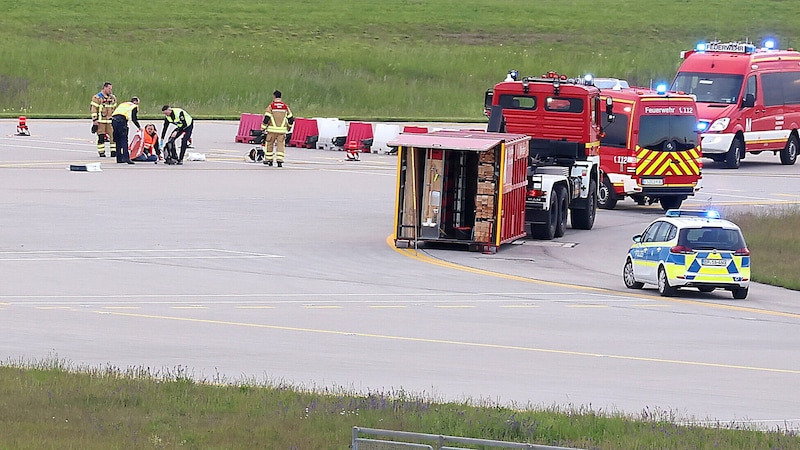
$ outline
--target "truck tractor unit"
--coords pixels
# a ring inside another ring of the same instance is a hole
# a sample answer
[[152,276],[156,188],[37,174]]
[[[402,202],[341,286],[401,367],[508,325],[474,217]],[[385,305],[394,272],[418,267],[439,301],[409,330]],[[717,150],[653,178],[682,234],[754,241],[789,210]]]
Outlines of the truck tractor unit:
[[774,40],[766,40],[761,48],[747,42],[715,42],[698,44],[695,49],[680,53],[683,61],[671,86],[672,91],[690,94],[696,97],[702,137],[702,155],[733,169],[737,168],[748,153],[753,154],[769,151],[779,155],[781,164],[790,165],[795,163],[800,143],[798,132],[800,125],[800,52],[790,50],[778,50]]
[[487,91],[484,104],[489,120],[487,132],[521,134],[530,136],[528,155],[527,188],[525,203],[525,221],[529,224],[532,237],[539,239],[550,239],[563,236],[567,225],[568,212],[572,228],[588,230],[593,227],[598,203],[598,188],[600,181],[600,138],[604,116],[607,123],[614,120],[612,100],[602,101],[600,89],[593,85],[591,77],[569,78],[551,71],[540,77],[526,77],[519,79],[515,71],[511,71],[506,79]]
[[640,88],[601,89],[601,103],[611,99],[614,106],[614,122],[610,123],[606,114],[603,118],[603,134],[600,140],[600,178],[598,199],[599,207],[605,209],[613,209],[619,200],[629,197],[639,205],[659,203],[664,210],[679,208],[686,198],[695,194],[701,188],[702,170],[700,139],[698,131],[697,108],[693,96],[666,92],[666,86],[662,85],[655,90]]

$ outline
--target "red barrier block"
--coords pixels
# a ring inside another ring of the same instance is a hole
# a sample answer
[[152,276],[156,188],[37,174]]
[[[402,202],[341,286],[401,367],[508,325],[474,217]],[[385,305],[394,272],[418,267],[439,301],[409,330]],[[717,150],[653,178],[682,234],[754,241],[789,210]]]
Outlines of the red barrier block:
[[371,123],[357,122],[351,122],[348,129],[348,133],[346,138],[346,142],[356,141],[359,145],[362,152],[367,153],[371,152],[371,148],[374,137],[372,125]]
[[403,129],[403,133],[419,133],[421,134],[428,133],[428,128],[426,127],[414,126],[405,126]]
[[263,119],[263,115],[258,114],[242,113],[240,120],[239,127],[235,141],[238,143],[247,143],[252,139],[251,130],[261,130],[261,126]]
[[308,148],[316,148],[317,141],[319,134],[317,121],[315,119],[303,118],[296,118],[292,127],[292,132],[289,145],[293,147]]

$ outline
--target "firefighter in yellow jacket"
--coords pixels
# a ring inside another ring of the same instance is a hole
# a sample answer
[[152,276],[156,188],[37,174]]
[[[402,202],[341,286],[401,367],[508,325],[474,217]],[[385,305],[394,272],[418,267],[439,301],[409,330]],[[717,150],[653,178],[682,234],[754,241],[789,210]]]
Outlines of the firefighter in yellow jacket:
[[106,152],[105,143],[109,141],[110,153],[111,158],[116,156],[116,145],[113,136],[113,130],[111,122],[111,117],[117,106],[117,100],[115,96],[112,92],[113,88],[112,83],[105,81],[101,91],[94,95],[91,100],[92,133],[97,134],[97,149],[100,157],[106,157]]
[[261,126],[262,132],[266,132],[266,137],[264,148],[265,158],[262,164],[273,166],[273,155],[278,167],[282,167],[285,155],[285,144],[286,136],[290,129],[294,121],[293,115],[289,107],[281,99],[282,93],[278,90],[273,91],[273,101],[266,109],[263,122]]

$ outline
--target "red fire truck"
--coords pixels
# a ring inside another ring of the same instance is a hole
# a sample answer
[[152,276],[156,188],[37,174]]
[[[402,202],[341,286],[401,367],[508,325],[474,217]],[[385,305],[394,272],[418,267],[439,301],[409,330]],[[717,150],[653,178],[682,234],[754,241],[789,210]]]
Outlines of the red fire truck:
[[[516,71],[511,71],[508,78],[487,91],[484,105],[489,116],[488,132],[513,133],[530,136],[526,208],[526,222],[530,225],[532,237],[544,239],[563,236],[569,211],[571,226],[578,229],[592,229],[596,215],[599,174],[599,152],[602,117],[600,90],[592,84],[591,78],[569,78],[551,71],[541,77],[526,77],[518,79]],[[613,117],[611,99],[605,108],[605,114]]]
[[741,160],[749,153],[757,154],[763,151],[771,151],[780,155],[781,164],[788,165],[795,164],[799,145],[798,132],[800,125],[800,52],[789,50],[777,50],[773,40],[767,40],[761,49],[750,43],[733,42],[727,43],[701,43],[693,50],[681,52],[683,60],[670,90],[690,94],[696,97],[702,135],[702,151],[704,156],[725,164],[729,168],[738,168]]
[[613,209],[619,200],[629,196],[640,205],[658,202],[664,210],[679,208],[683,201],[701,188],[701,151],[697,126],[697,107],[692,96],[665,92],[666,86],[658,90],[635,88],[602,89],[601,102],[612,98],[614,106],[614,123],[609,123],[607,115],[603,117],[603,135],[600,142],[600,160],[601,180],[599,188],[598,201],[600,208]]

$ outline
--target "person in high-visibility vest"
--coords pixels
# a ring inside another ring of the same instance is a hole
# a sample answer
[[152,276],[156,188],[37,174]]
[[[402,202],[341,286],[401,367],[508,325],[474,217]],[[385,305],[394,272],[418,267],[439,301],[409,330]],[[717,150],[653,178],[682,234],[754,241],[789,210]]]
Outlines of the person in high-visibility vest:
[[97,136],[97,149],[100,157],[105,157],[105,143],[109,141],[110,154],[111,158],[116,156],[116,146],[113,137],[113,128],[111,122],[111,117],[117,106],[117,99],[113,93],[113,85],[109,82],[105,82],[101,91],[94,95],[91,100],[91,118],[93,123],[91,129]]
[[130,158],[128,147],[128,121],[133,122],[137,129],[141,131],[141,127],[138,121],[138,108],[140,101],[138,97],[132,97],[130,101],[121,103],[114,111],[111,119],[112,123],[114,140],[118,145],[116,160],[117,163],[122,163],[135,164]]
[[166,105],[162,106],[162,112],[165,116],[163,127],[161,135],[162,141],[166,135],[167,129],[171,123],[177,128],[170,133],[170,139],[173,141],[182,135],[181,148],[177,163],[178,165],[182,164],[193,130],[193,120],[190,114],[183,109]]
[[290,129],[294,121],[293,115],[288,105],[282,101],[282,93],[278,90],[273,91],[273,101],[266,109],[262,125],[261,126],[262,132],[266,132],[266,137],[264,145],[265,158],[262,164],[273,166],[273,156],[278,166],[282,168],[285,156],[285,144],[286,136]]

